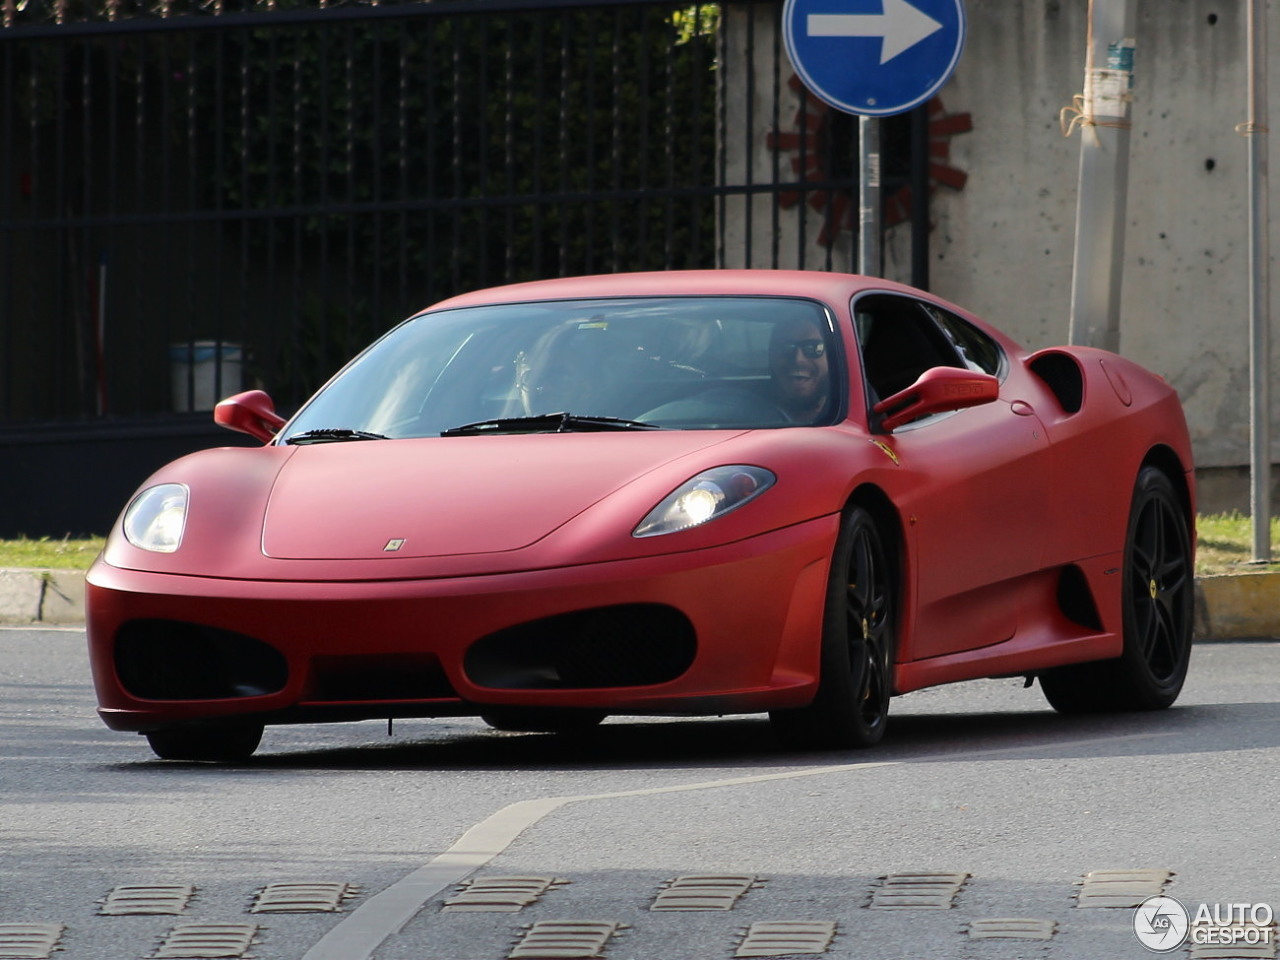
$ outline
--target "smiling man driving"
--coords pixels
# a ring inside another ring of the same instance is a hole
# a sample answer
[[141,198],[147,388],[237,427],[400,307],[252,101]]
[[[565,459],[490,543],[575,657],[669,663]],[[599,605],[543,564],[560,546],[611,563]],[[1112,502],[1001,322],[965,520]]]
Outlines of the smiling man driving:
[[792,422],[813,422],[825,409],[829,395],[829,364],[823,331],[815,323],[803,317],[779,324],[774,329],[769,346],[769,359],[773,400]]

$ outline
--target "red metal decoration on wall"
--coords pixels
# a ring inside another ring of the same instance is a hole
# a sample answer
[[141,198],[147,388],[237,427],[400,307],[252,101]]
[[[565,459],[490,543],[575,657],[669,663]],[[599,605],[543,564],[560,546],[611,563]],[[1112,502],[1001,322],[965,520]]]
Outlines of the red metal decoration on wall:
[[[824,145],[832,124],[833,110],[807,90],[797,76],[792,75],[787,85],[805,100],[796,112],[792,130],[771,131],[765,136],[768,149],[789,153],[791,168],[799,181],[821,183],[833,179],[835,172],[828,169],[831,152]],[[930,191],[941,185],[956,190],[964,189],[967,179],[967,172],[950,165],[950,137],[973,130],[970,113],[947,113],[939,96],[928,101],[929,171]],[[856,200],[850,191],[817,188],[804,191],[785,191],[778,196],[783,209],[791,209],[804,199],[813,210],[825,215],[817,240],[820,245],[830,247],[842,231],[852,229]],[[909,220],[912,208],[911,186],[903,186],[884,198],[883,225],[888,228]]]

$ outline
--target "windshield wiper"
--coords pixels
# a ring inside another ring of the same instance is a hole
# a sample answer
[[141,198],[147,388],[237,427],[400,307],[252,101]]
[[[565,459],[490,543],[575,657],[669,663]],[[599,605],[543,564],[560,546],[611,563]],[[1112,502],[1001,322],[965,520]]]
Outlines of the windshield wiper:
[[488,420],[465,424],[442,431],[441,437],[469,435],[621,431],[662,429],[659,425],[618,418],[594,416],[580,416],[565,412],[549,414]]
[[321,428],[303,432],[285,439],[287,444],[306,444],[340,442],[360,440],[385,440],[390,438],[383,435],[366,431],[348,428]]

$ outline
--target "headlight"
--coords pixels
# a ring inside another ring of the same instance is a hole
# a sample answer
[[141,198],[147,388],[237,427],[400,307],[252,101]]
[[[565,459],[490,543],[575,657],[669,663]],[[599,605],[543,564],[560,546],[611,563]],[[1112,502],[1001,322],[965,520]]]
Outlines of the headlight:
[[685,482],[655,507],[633,531],[635,537],[647,537],[667,534],[694,527],[721,516],[752,500],[776,482],[776,476],[766,469],[754,466],[734,465],[714,468],[703,472]]
[[125,511],[122,526],[126,539],[135,546],[152,552],[171,553],[177,550],[181,542],[184,531],[188,500],[188,489],[182,484],[167,483],[148,488],[138,495]]

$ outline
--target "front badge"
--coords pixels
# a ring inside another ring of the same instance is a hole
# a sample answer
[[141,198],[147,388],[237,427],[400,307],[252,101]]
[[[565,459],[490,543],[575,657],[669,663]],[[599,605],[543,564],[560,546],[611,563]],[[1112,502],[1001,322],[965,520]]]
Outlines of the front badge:
[[400,538],[398,539],[392,539],[387,542],[383,549],[384,552],[394,552],[399,551],[407,540]]

